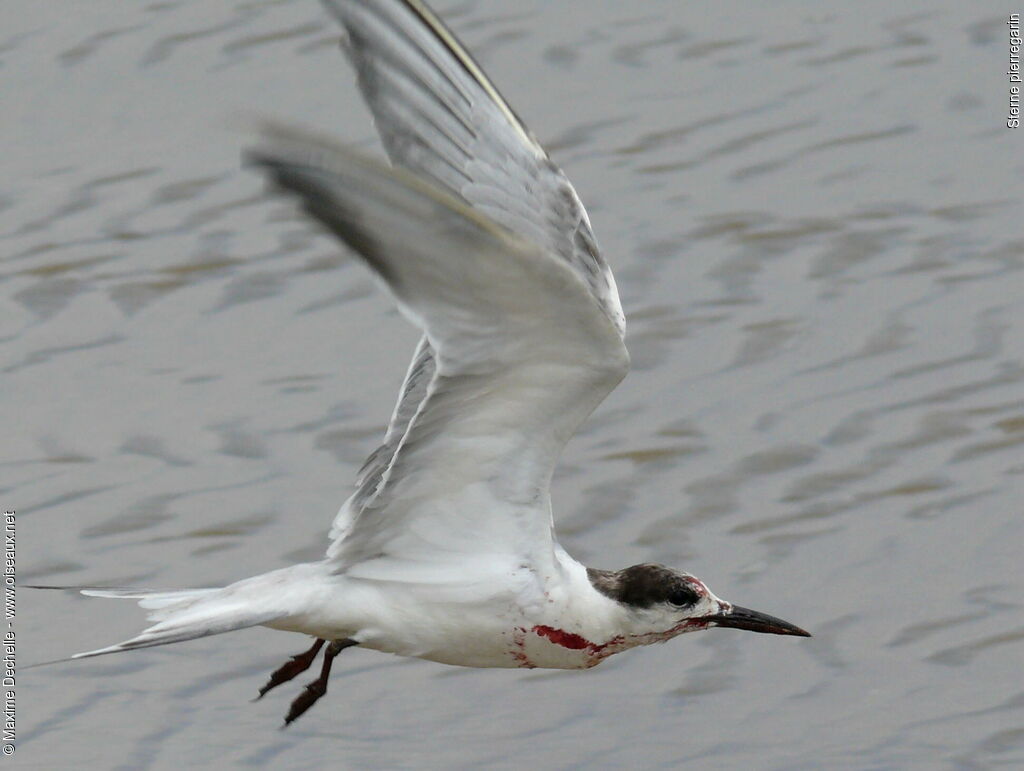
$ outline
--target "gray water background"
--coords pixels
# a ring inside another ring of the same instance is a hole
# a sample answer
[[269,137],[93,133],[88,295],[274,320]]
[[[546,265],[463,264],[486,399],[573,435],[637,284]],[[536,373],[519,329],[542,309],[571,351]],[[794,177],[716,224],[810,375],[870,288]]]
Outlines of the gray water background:
[[[464,670],[355,650],[338,660],[327,698],[287,732],[277,730],[297,683],[249,704],[270,671],[307,642],[264,629],[18,674],[15,766],[38,768],[282,767],[287,768],[987,768],[1024,766],[1024,526],[1024,320],[1023,133],[1006,129],[1009,6],[991,2],[733,3],[445,0],[437,6],[576,185],[619,282],[635,369],[570,444],[553,486],[560,539],[578,559],[604,568],[657,559],[700,575],[721,596],[807,626],[813,641],[716,630],[618,656],[587,673]],[[238,164],[251,113],[300,122],[377,151],[378,144],[327,16],[315,1],[6,2],[0,6],[0,203],[2,426],[0,485],[4,506],[16,509],[19,582],[175,587],[216,585],[322,554],[329,521],[383,430],[416,337],[364,271]],[[21,665],[131,637],[143,623],[134,605],[21,589],[14,623]]]

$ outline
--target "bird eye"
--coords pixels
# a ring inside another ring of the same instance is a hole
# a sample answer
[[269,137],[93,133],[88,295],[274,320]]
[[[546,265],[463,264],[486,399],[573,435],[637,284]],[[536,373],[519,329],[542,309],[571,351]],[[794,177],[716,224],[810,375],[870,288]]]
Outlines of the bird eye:
[[696,593],[688,588],[679,587],[671,590],[667,597],[668,602],[677,606],[686,606],[694,604],[697,599]]

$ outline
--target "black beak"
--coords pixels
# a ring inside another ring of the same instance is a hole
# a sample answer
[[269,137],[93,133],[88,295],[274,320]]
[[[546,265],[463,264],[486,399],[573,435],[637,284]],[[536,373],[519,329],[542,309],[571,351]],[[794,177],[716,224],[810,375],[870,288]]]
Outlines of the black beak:
[[732,606],[731,609],[710,617],[710,621],[716,626],[742,629],[755,632],[806,637],[812,637],[808,632],[790,623],[780,619],[763,613],[739,606]]

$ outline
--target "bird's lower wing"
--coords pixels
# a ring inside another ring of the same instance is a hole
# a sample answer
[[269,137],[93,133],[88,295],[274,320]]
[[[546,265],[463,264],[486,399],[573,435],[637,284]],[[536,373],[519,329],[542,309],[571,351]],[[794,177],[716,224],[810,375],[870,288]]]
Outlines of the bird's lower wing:
[[518,237],[448,193],[418,177],[312,135],[277,127],[268,129],[266,144],[248,156],[281,188],[299,196],[305,210],[351,247],[389,288],[403,313],[423,330],[433,351],[433,374],[374,493],[365,500],[331,554],[347,566],[386,554],[424,562],[446,554],[550,554],[552,538],[547,492],[553,468],[567,439],[628,371],[628,356],[617,323],[576,270],[562,259]]

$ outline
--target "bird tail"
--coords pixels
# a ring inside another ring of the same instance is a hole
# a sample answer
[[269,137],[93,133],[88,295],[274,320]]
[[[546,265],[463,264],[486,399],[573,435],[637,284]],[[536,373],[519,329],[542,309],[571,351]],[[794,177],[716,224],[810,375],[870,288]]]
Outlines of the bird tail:
[[[291,567],[243,580],[222,588],[212,588],[164,591],[70,587],[34,587],[75,589],[88,596],[94,597],[137,600],[140,607],[149,611],[147,618],[154,623],[138,635],[117,644],[76,654],[65,661],[179,642],[270,623],[294,613],[296,600],[301,602],[303,580],[309,577],[306,564]],[[277,592],[267,590],[285,587],[293,591]]]
[[114,645],[75,654],[70,658],[79,659],[123,651],[174,643],[259,625],[277,617],[276,613],[261,612],[225,594],[229,586],[222,589],[203,589],[155,592],[124,590],[82,589],[82,594],[95,597],[126,599],[137,599],[139,606],[150,611],[147,615],[148,620],[156,622],[134,637]]

